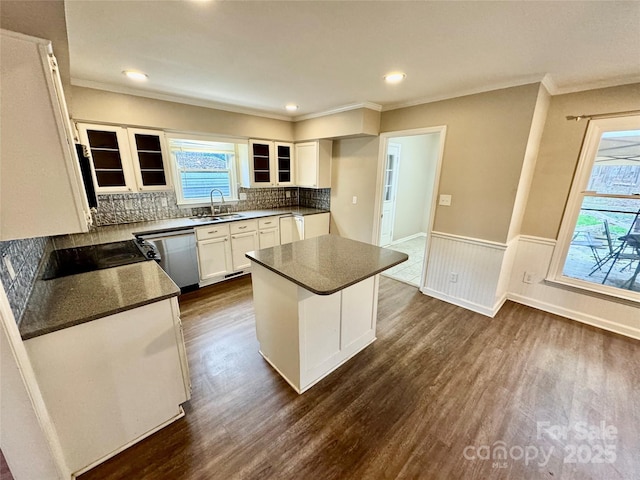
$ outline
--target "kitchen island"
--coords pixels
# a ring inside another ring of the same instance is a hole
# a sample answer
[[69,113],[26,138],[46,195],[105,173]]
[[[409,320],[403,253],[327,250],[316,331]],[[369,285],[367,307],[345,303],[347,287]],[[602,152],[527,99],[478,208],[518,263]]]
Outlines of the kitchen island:
[[375,341],[379,273],[407,260],[406,254],[333,235],[326,235],[248,253],[247,257],[252,261],[252,278],[257,337],[260,345],[260,353],[272,366],[298,393],[302,393]]

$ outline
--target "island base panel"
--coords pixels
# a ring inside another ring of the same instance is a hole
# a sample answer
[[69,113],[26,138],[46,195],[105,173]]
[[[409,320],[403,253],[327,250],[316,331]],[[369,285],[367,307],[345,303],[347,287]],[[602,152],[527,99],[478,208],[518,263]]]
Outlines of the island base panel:
[[317,295],[297,285],[254,262],[252,269],[256,329],[261,354],[273,367],[298,393],[302,393],[358,353],[375,340],[378,282],[378,276],[373,276],[331,295]]

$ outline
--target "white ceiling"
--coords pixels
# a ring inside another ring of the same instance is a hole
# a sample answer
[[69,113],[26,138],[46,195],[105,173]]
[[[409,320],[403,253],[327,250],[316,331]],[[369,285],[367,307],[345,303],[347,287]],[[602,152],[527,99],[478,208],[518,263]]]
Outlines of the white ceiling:
[[[306,116],[368,101],[387,109],[543,80],[544,76],[553,94],[640,81],[640,1],[531,2],[309,1],[114,1],[66,0],[72,84],[166,99],[181,97],[188,103],[230,106],[230,110],[248,110],[282,118]],[[381,77],[392,70],[406,71],[407,79],[399,85],[386,85]],[[131,82],[120,73],[126,69],[139,69],[150,76],[144,84]],[[300,105],[300,111],[289,115],[283,108],[289,101]]]

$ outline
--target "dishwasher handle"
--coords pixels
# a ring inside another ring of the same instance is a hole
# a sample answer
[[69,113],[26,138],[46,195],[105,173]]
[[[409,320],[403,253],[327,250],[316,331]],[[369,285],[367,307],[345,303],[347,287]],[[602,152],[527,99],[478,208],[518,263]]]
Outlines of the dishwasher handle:
[[195,229],[182,229],[177,231],[170,231],[161,233],[143,234],[145,233],[136,235],[136,237],[148,241],[163,239],[181,236],[195,235]]

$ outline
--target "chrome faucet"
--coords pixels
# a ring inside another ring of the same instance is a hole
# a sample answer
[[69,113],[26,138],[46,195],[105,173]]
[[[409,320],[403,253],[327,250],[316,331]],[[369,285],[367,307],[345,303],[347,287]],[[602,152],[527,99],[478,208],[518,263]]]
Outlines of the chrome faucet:
[[[223,204],[224,205],[225,201],[223,193],[220,189],[215,188],[211,190],[210,195],[210,206],[212,213],[212,214],[221,213]],[[221,199],[221,203],[220,208],[217,209],[217,212],[214,207],[213,200],[213,196],[214,192],[218,192],[220,195]]]

